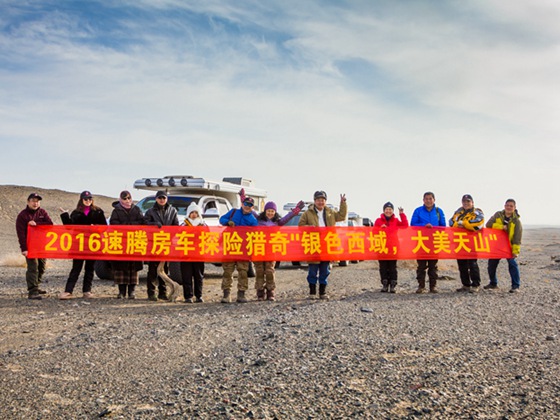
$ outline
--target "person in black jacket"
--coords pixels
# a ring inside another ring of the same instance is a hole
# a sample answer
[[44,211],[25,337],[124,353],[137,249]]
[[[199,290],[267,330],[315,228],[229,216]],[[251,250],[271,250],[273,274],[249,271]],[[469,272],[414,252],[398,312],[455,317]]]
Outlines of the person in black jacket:
[[[145,215],[147,225],[156,225],[161,228],[163,226],[179,226],[178,214],[177,210],[168,203],[168,198],[165,191],[158,191],[156,194],[156,202],[152,208],[148,209]],[[152,301],[163,300],[169,300],[166,289],[165,282],[157,275],[158,261],[151,261],[148,263],[147,288],[148,299]],[[156,289],[158,289],[158,293],[156,297]]]
[[[118,299],[125,299],[128,290],[128,299],[135,299],[135,286],[139,283],[138,274],[143,268],[143,261],[112,261],[111,264],[113,269],[115,285],[117,283],[119,290]],[[120,193],[120,200],[113,203],[113,208],[109,223],[111,225],[146,225],[145,218],[139,207],[132,202],[132,198],[130,192],[125,190]]]
[[[95,205],[91,192],[87,191],[83,191],[80,196],[76,209],[69,215],[68,211],[61,208],[61,220],[64,225],[107,225],[107,223],[103,210]],[[83,298],[88,299],[93,297],[92,288],[94,273],[94,266],[95,260],[74,259],[70,273],[65,287],[65,291],[59,295],[59,299],[64,300],[73,298],[73,291],[85,262],[85,270],[83,280]]]

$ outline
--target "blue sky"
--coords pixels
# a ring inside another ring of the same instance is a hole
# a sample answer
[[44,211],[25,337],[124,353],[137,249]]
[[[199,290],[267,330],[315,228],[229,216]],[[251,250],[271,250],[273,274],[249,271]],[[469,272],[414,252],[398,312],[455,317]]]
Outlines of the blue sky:
[[[560,2],[540,0],[451,2],[337,1],[191,1],[165,0],[107,2],[85,1],[4,1],[0,1],[0,183],[91,192],[114,196],[140,178],[182,173],[218,180],[227,175],[253,179],[277,204],[311,198],[314,191],[323,188],[336,205],[339,193],[346,193],[350,209],[369,217],[377,218],[386,200],[404,207],[409,216],[421,202],[423,191],[435,191],[437,203],[450,217],[464,193],[470,193],[488,216],[501,209],[506,198],[514,197],[525,224],[559,224],[554,210],[560,207],[557,191],[559,151]],[[133,191],[135,199],[145,196],[141,191]]]

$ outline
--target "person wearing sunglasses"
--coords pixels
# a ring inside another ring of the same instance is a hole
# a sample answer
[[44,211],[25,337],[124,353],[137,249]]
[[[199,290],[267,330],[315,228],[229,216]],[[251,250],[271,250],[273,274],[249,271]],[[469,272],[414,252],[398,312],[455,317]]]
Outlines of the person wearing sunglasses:
[[[224,272],[223,274],[222,285],[223,296],[221,300],[222,303],[230,303],[231,300],[230,295],[233,282],[233,274],[236,267],[238,274],[238,282],[237,303],[246,303],[247,299],[244,294],[248,289],[248,275],[249,261],[235,261],[233,262],[224,262],[222,265]],[[221,225],[230,227],[239,226],[256,226],[258,223],[253,211],[254,203],[254,199],[250,197],[243,197],[241,209],[232,209],[219,219]]]
[[[60,217],[64,225],[106,225],[107,223],[104,212],[101,208],[97,207],[94,203],[93,197],[90,191],[83,191],[80,195],[80,197],[76,207],[71,214],[66,210],[60,208],[61,213]],[[74,259],[70,273],[66,283],[65,290],[59,296],[59,300],[67,300],[73,298],[73,291],[85,262],[85,267],[82,290],[83,292],[83,298],[88,299],[93,297],[92,289],[94,273],[94,266],[95,260]]]
[[[124,299],[128,293],[128,299],[135,299],[135,288],[139,281],[139,277],[138,272],[143,269],[143,261],[113,261],[111,264],[113,269],[114,281],[118,286],[119,292],[117,298]],[[111,215],[109,225],[146,225],[146,220],[139,207],[133,203],[130,191],[121,191],[119,200],[113,203],[114,208]]]

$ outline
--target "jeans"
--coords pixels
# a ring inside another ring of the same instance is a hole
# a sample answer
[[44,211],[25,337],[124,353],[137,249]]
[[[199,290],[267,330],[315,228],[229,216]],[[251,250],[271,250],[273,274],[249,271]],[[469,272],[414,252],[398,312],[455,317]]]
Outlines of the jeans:
[[317,279],[319,282],[319,284],[327,285],[327,280],[330,273],[330,262],[326,262],[314,263],[310,263],[308,269],[308,274],[307,279],[309,284],[317,284]]
[[[510,258],[512,259],[507,259],[508,265],[509,273],[511,277],[512,285],[512,289],[516,289],[520,287],[520,273],[519,268],[517,262],[515,258]],[[496,276],[497,269],[500,259],[488,259],[488,272],[490,279],[490,284],[497,285],[498,283],[497,274]]]

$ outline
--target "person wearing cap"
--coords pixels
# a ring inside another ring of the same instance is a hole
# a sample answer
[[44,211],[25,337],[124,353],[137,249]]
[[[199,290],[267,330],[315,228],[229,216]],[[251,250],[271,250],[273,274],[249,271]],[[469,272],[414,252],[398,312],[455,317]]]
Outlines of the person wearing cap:
[[[486,223],[486,227],[503,230],[508,234],[512,249],[512,258],[507,259],[509,272],[512,284],[510,293],[518,293],[520,286],[520,273],[516,258],[517,258],[520,252],[522,233],[522,226],[519,214],[516,207],[516,201],[510,198],[505,201],[504,210],[496,212]],[[483,288],[487,290],[498,289],[497,269],[500,259],[488,259],[488,271],[490,283]]]
[[[165,191],[161,190],[156,192],[156,201],[152,207],[148,209],[145,215],[147,225],[156,225],[160,228],[163,226],[179,226],[178,214],[177,210],[168,202],[168,197]],[[151,261],[148,263],[147,288],[148,299],[152,301],[164,300],[165,301],[169,300],[167,293],[165,282],[157,274],[157,269],[160,261]],[[168,267],[166,263],[165,268],[167,273]],[[156,294],[156,289],[158,293]]]
[[16,230],[22,255],[26,258],[27,271],[26,272],[26,279],[29,299],[37,300],[41,300],[43,295],[48,292],[39,288],[45,271],[46,259],[27,258],[28,254],[27,239],[29,226],[46,225],[54,225],[46,210],[41,208],[41,203],[42,197],[37,193],[32,193],[28,196],[26,208],[19,213],[16,220]]
[[[187,261],[181,261],[180,264],[183,292],[185,303],[193,303],[193,296],[196,303],[202,303],[203,301],[202,294],[205,263],[203,262]],[[202,217],[202,210],[198,204],[194,202],[191,202],[186,211],[187,216],[184,221],[183,225],[195,227],[198,226],[207,226]]]
[[[107,223],[103,210],[95,205],[91,191],[83,191],[80,195],[80,197],[76,207],[71,214],[66,210],[60,208],[61,214],[61,220],[64,225],[106,225]],[[64,300],[73,298],[73,291],[85,262],[85,268],[83,280],[83,298],[88,299],[93,297],[92,289],[94,273],[94,268],[95,260],[73,259],[72,268],[66,283],[65,290],[59,295],[59,299]]]
[[[387,245],[389,256],[393,251],[398,245],[397,228],[408,228],[408,221],[406,216],[402,207],[399,207],[399,217],[397,218],[394,213],[394,205],[390,202],[386,202],[383,207],[383,212],[373,225],[376,227],[385,230],[387,235]],[[397,260],[385,260],[379,259],[379,269],[382,286],[381,292],[385,292],[396,293],[396,289],[398,276],[397,267]]]
[[[484,226],[484,215],[481,209],[474,207],[474,200],[470,194],[465,194],[462,198],[462,206],[456,210],[449,222],[450,227],[466,229],[472,231],[481,230]],[[456,292],[463,292],[478,293],[481,281],[479,267],[476,259],[457,259],[462,285]]]
[[[429,191],[424,193],[423,198],[423,205],[415,209],[412,216],[410,226],[419,226],[428,228],[439,227],[446,227],[446,220],[443,210],[435,205],[435,194]],[[427,271],[429,282],[429,289],[430,293],[438,293],[437,285],[438,273],[438,259],[430,259],[428,260],[417,260],[417,273],[418,288],[415,293],[426,293],[426,271]]]
[[[111,264],[113,269],[114,281],[118,288],[119,292],[117,296],[118,299],[124,299],[128,293],[128,299],[135,299],[135,288],[139,281],[139,277],[138,272],[143,269],[143,261],[112,261]],[[140,208],[133,203],[130,191],[124,190],[119,194],[119,200],[113,203],[113,210],[109,222],[110,225],[146,225],[146,220]]]
[[[231,290],[233,283],[233,274],[236,268],[238,273],[238,282],[237,303],[246,303],[247,299],[245,293],[248,289],[248,275],[249,261],[232,261],[222,263],[223,271],[222,287],[223,295],[221,303],[230,303],[231,299]],[[250,197],[243,197],[241,209],[232,209],[220,217],[219,221],[222,226],[234,227],[235,226],[257,226],[258,222],[253,212],[254,203],[254,199]]]
[[[255,287],[257,294],[257,300],[262,301],[266,300],[271,301],[275,301],[275,261],[260,261],[254,263],[256,272]],[[264,210],[257,218],[259,226],[269,227],[270,226],[282,226],[289,222],[294,217],[299,214],[305,205],[303,201],[299,201],[297,204],[289,213],[282,217],[277,213],[277,204],[271,201],[265,204]]]
[[[323,191],[316,191],[314,194],[314,202],[301,216],[298,226],[311,226],[322,227],[335,226],[336,222],[341,222],[345,220],[347,215],[347,206],[345,194],[340,194],[340,204],[338,212],[326,206],[327,198],[327,194]],[[330,261],[321,261],[320,263],[312,262],[308,264],[308,274],[307,279],[309,286],[310,298],[313,299],[317,296],[317,282],[319,282],[319,297],[322,299],[328,299],[327,291],[328,279],[330,272]]]

